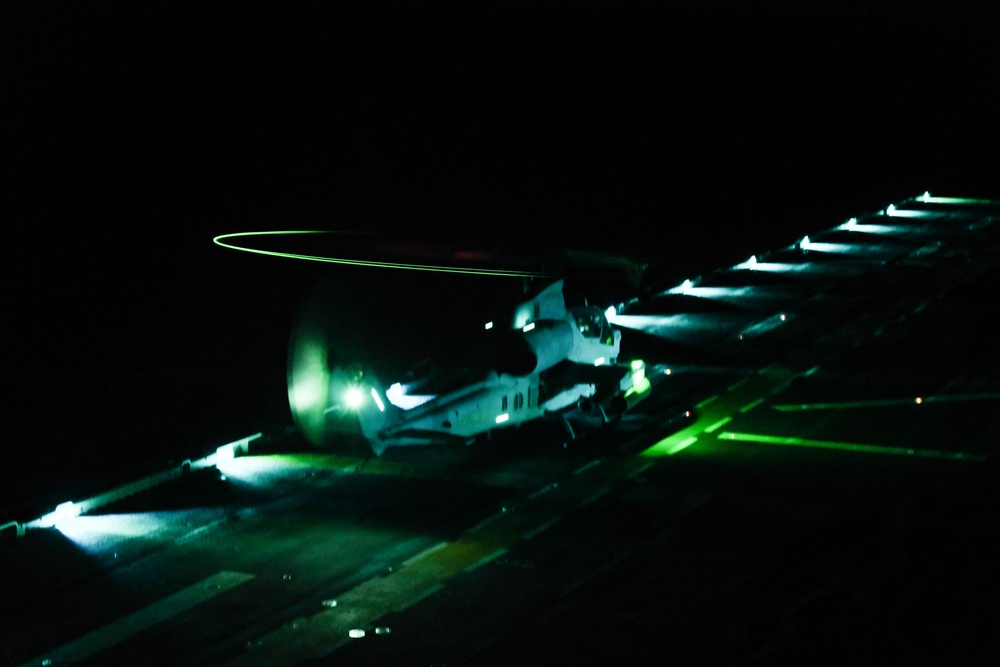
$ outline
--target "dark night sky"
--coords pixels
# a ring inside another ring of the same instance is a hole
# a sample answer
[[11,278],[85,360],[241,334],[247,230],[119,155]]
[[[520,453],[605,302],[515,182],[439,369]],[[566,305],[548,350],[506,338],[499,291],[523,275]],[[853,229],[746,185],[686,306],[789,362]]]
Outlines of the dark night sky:
[[[730,253],[765,249],[844,218],[923,191],[999,197],[1000,13],[993,4],[906,3],[903,13],[882,2],[842,11],[818,2],[787,10],[779,3],[716,3],[699,10],[616,9],[614,5],[562,3],[540,10],[531,3],[480,3],[459,11],[382,2],[362,11],[172,2],[1,3],[0,10],[2,161],[4,385],[8,455],[33,467],[40,454],[64,459],[179,438],[205,445],[283,420],[285,340],[302,291],[326,269],[223,251],[210,238],[222,232],[306,227],[376,231],[489,243],[500,238],[525,253],[568,247],[635,252],[711,270]],[[4,487],[25,476],[6,469]]]

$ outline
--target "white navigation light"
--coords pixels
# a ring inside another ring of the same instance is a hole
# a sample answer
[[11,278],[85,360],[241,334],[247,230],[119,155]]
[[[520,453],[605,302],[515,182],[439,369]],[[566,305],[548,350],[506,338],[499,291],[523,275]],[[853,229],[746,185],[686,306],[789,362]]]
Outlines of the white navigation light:
[[356,387],[351,387],[344,393],[344,400],[347,406],[351,409],[358,409],[362,404],[364,399],[364,395],[360,388]]
[[493,328],[493,323],[492,321],[485,323],[485,330],[489,330]]
[[617,309],[613,306],[609,306],[605,312],[605,317],[610,320],[614,318],[615,315],[617,315]]
[[507,413],[503,413],[503,414],[498,415],[495,420],[497,424],[500,424],[505,422],[509,419],[509,415]]
[[79,516],[81,513],[80,507],[71,501],[67,501],[58,505],[54,512],[56,520],[60,520],[72,518]]
[[756,255],[752,255],[747,262],[747,264],[748,268],[753,269],[756,267],[758,261]]
[[693,288],[693,282],[689,279],[685,279],[680,286],[681,291],[686,294]]
[[891,216],[895,213],[896,209],[894,205],[895,204],[891,204],[885,209],[885,213],[887,216]]
[[54,526],[59,522],[74,518],[80,516],[81,512],[81,508],[71,501],[67,501],[57,505],[54,511],[42,517],[39,523],[41,527],[50,528]]
[[924,203],[929,202],[931,198],[931,195],[929,191],[925,191],[921,198]]
[[596,359],[595,358],[594,365],[596,366],[600,366],[604,364],[605,362],[605,357],[600,357]]
[[534,329],[535,327],[535,323],[527,323],[522,329],[522,331],[526,333]]
[[850,218],[846,224],[846,229],[850,230],[854,230],[857,226],[858,222],[857,223],[857,218],[853,217],[851,218]]
[[383,402],[377,392],[374,386],[371,390],[371,394],[374,401],[381,412],[385,412],[385,406]]
[[361,629],[351,629],[348,634],[350,638],[363,638],[366,634],[365,630]]
[[811,242],[808,236],[804,236],[802,240],[800,241],[799,246],[801,250],[805,251],[809,249]]

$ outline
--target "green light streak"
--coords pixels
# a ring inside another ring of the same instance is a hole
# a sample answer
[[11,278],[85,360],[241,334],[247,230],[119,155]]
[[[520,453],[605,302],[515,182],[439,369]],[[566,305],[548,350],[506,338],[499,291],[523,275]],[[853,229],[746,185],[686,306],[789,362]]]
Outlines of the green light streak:
[[704,433],[712,433],[731,421],[732,421],[733,417],[725,417],[716,422],[709,426],[704,429]]
[[882,454],[911,457],[933,458],[960,461],[981,462],[986,460],[986,456],[959,452],[951,452],[932,450],[911,449],[863,444],[825,441],[805,439],[793,437],[784,437],[745,433],[723,432],[717,437],[722,440],[825,449],[876,454]]
[[640,453],[640,457],[651,458],[655,458],[673,455],[694,444],[698,440],[696,433],[699,434],[704,430],[696,425],[692,425],[659,441],[652,446]]
[[718,394],[707,398],[702,401],[696,405],[696,409],[701,409],[715,401],[719,398]]
[[666,452],[667,455],[672,455],[688,447],[697,441],[697,437],[692,436],[671,445]]
[[872,400],[868,401],[839,402],[804,404],[772,405],[772,409],[783,412],[815,410],[832,410],[907,406],[922,405],[932,403],[961,402],[980,400],[995,400],[1000,399],[1000,392],[984,392],[986,393],[941,395],[936,396]]
[[225,242],[229,239],[278,235],[309,235],[332,234],[337,232],[314,230],[299,230],[297,231],[270,231],[233,233],[220,235],[213,238],[213,243],[227,249],[275,257],[352,266],[447,273],[509,277],[553,277],[553,273],[492,269],[465,268],[441,265],[401,263],[319,256],[257,249]]

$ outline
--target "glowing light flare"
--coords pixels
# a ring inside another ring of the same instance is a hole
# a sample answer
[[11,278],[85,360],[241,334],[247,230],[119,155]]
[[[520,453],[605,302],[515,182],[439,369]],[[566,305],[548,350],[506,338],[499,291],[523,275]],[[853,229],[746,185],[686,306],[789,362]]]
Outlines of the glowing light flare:
[[835,229],[839,231],[848,231],[862,234],[885,235],[893,235],[910,234],[915,231],[911,226],[899,225],[863,224],[859,224],[855,222],[854,224],[848,223],[841,225]]
[[49,528],[55,526],[67,520],[80,516],[81,512],[80,507],[70,500],[57,505],[54,511],[41,517],[38,526],[45,528]]
[[235,449],[230,445],[224,445],[216,449],[215,463],[216,467],[224,464],[236,458]]
[[255,487],[264,487],[278,484],[282,481],[297,476],[303,471],[329,470],[336,472],[345,473],[355,470],[361,461],[357,458],[315,453],[299,453],[295,454],[277,454],[240,457],[220,467],[220,472],[224,472],[229,480]]
[[803,250],[811,252],[817,252],[833,254],[861,254],[875,250],[870,246],[857,244],[837,243],[809,241],[802,246]]
[[675,294],[678,293],[684,294],[688,294],[694,286],[693,281],[689,279],[685,279],[681,284],[674,288],[670,289],[667,293]]
[[555,277],[555,274],[517,270],[487,269],[453,266],[410,263],[385,262],[366,259],[355,259],[282,252],[249,247],[232,243],[233,239],[252,238],[274,236],[315,235],[324,235],[337,234],[350,237],[350,232],[337,232],[326,230],[296,230],[292,231],[268,231],[231,233],[219,235],[213,238],[213,243],[223,248],[268,256],[290,259],[353,266],[463,274],[515,277]]
[[505,423],[509,418],[509,414],[505,413],[498,415],[495,420],[496,423],[499,424]]
[[177,522],[181,511],[159,512],[103,515],[83,515],[60,520],[55,527],[61,534],[80,548],[91,553],[116,547],[124,540],[137,538],[162,531],[173,522]]
[[364,399],[364,395],[360,388],[356,387],[350,387],[344,392],[343,399],[348,408],[356,410],[361,407]]
[[755,296],[760,291],[752,286],[744,286],[740,287],[690,287],[683,294],[706,299],[713,299],[734,301]]
[[309,341],[301,346],[294,360],[294,374],[296,381],[290,391],[290,402],[295,410],[304,413],[315,407],[324,403],[326,399],[326,384],[328,380],[326,371],[327,357],[326,352],[323,346],[314,341]]
[[919,200],[925,203],[948,204],[983,204],[987,205],[995,203],[993,200],[985,199],[954,197],[939,197],[931,196],[929,192],[925,192]]
[[758,261],[753,267],[753,271],[775,273],[807,273],[814,270],[814,265],[810,263],[765,262]]
[[925,211],[906,209],[898,209],[893,205],[889,205],[884,212],[885,216],[901,218],[937,218],[942,217],[943,213],[936,211]]

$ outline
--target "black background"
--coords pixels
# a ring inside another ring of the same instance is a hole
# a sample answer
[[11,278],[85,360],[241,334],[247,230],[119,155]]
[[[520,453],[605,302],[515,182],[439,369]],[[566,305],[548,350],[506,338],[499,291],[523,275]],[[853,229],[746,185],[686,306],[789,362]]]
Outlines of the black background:
[[3,264],[2,309],[5,455],[3,507],[12,507],[32,495],[75,491],[87,466],[124,452],[136,460],[175,448],[211,446],[287,420],[284,374],[288,332],[301,294],[316,278],[335,270],[361,287],[374,273],[443,309],[449,289],[486,292],[486,279],[392,277],[364,268],[352,272],[227,251],[211,244],[214,235],[237,231],[308,228],[375,231],[481,244],[497,241],[528,255],[567,247],[639,254],[664,265],[708,269],[926,190],[947,195],[1000,196],[997,120],[1000,115],[1000,13],[992,3],[868,3],[848,9],[823,3],[698,3],[699,9],[599,3],[467,3],[461,8],[409,3],[366,3],[364,10],[215,3],[4,2],[0,7]]

